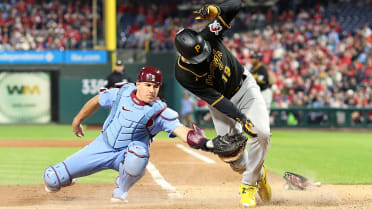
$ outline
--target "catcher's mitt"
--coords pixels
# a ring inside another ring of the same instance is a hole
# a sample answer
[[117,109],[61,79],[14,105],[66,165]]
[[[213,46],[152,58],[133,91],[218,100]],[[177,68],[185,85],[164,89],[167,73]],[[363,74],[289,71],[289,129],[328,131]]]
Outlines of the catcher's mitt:
[[223,136],[218,135],[218,136],[212,139],[213,144],[213,148],[210,151],[218,155],[222,160],[226,162],[230,162],[234,161],[239,158],[239,157],[244,150],[248,138],[246,137],[241,133],[240,134],[236,134],[232,135],[231,134],[227,134]]

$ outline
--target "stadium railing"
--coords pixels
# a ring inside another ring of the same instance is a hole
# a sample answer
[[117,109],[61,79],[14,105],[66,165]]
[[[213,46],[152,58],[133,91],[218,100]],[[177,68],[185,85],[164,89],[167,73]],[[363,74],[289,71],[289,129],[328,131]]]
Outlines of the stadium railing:
[[[270,123],[272,128],[372,128],[372,108],[293,108],[272,108],[270,114]],[[194,112],[194,116],[195,122],[204,128],[213,128],[213,124],[211,120],[207,121],[203,119],[205,115],[209,113],[209,110],[201,109],[196,109]]]

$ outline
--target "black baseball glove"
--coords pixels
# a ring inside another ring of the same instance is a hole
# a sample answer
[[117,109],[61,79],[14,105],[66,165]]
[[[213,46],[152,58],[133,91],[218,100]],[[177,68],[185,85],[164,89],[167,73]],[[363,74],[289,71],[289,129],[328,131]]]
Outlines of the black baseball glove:
[[218,135],[218,136],[212,139],[213,144],[213,148],[211,148],[208,150],[212,152],[215,154],[219,155],[220,158],[226,162],[236,160],[241,154],[244,151],[248,138],[243,135],[243,133],[239,133],[241,134],[237,134],[231,135],[232,134],[227,134],[223,136]]

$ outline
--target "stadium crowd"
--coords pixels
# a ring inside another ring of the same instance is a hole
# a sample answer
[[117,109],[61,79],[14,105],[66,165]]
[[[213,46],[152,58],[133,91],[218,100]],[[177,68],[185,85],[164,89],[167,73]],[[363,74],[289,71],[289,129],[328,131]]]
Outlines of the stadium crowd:
[[66,1],[53,0],[49,1],[29,0],[0,0],[0,50],[55,50],[92,48],[92,12],[91,3],[79,0],[73,1]]
[[264,30],[237,34],[230,38],[225,40],[226,44],[248,68],[250,67],[249,56],[251,52],[256,50],[261,52],[263,62],[275,78],[274,88],[274,107],[304,106],[309,107],[344,107],[348,106],[359,107],[372,107],[372,53],[371,49],[372,43],[372,31],[368,25],[351,33],[342,33],[342,29],[334,19],[322,19],[321,13],[305,14],[306,18],[300,18],[307,12],[303,11],[282,25],[273,27],[267,26]]
[[[274,7],[262,11],[258,10],[254,12],[245,10],[239,13],[233,23],[232,32],[236,32],[246,26],[247,31],[236,33],[229,33],[224,42],[247,68],[250,68],[250,54],[254,51],[260,51],[263,56],[262,60],[275,79],[273,87],[274,92],[273,107],[358,107],[372,107],[372,30],[367,23],[363,28],[350,32],[345,32],[335,17],[325,17],[325,9],[321,4],[317,4],[312,8],[296,12],[292,10],[279,11]],[[0,4],[0,50],[24,50],[77,49],[92,48],[92,9],[90,3],[85,1],[61,1],[55,0],[49,1],[27,0],[2,0]],[[180,26],[189,26],[195,29],[202,28],[205,22],[194,23],[194,19],[189,10],[193,6],[182,0],[169,2],[164,0],[138,2],[131,0],[118,0],[118,48],[137,48],[151,50],[172,50],[174,37]],[[167,7],[161,6],[167,3]]]
[[[278,24],[268,25],[262,29],[251,30],[247,32],[235,33],[230,37],[225,37],[224,42],[247,68],[250,68],[250,54],[254,51],[260,51],[263,56],[262,60],[274,77],[275,82],[273,86],[274,92],[273,107],[349,107],[372,107],[372,31],[367,23],[363,28],[350,32],[345,32],[335,17],[324,18],[324,9],[320,4],[309,10],[300,9],[298,13],[291,11],[284,11],[277,16]],[[136,20],[134,24],[129,27],[129,37],[123,46],[129,48],[145,48],[147,44],[151,44],[150,49],[172,49],[174,36],[180,25],[191,25],[195,28],[202,27],[204,23],[194,24],[192,16],[181,18],[169,16],[174,9],[166,11],[157,10],[155,14],[156,19],[146,20],[146,15],[140,16],[141,21]],[[271,23],[274,15],[271,9],[264,13],[259,11],[253,14],[246,12],[241,12],[236,19],[232,28],[242,28],[235,25],[248,24],[261,25],[265,23]],[[146,42],[146,40],[155,40],[152,42]]]

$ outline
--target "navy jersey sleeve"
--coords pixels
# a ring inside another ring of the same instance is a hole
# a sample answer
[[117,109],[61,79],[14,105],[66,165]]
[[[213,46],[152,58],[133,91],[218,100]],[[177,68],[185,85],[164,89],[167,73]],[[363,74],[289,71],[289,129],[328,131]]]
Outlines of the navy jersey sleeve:
[[[210,105],[235,120],[238,118],[242,119],[245,117],[238,108],[227,98],[219,92],[213,88],[205,84],[202,80],[203,75],[199,75],[200,79],[195,79],[194,76],[199,77],[190,71],[180,70],[175,70],[175,76],[177,80],[183,87],[187,89],[191,92],[207,102]],[[175,67],[177,69],[182,66],[180,64]]]

